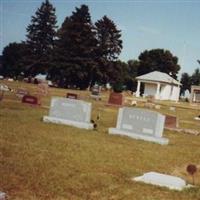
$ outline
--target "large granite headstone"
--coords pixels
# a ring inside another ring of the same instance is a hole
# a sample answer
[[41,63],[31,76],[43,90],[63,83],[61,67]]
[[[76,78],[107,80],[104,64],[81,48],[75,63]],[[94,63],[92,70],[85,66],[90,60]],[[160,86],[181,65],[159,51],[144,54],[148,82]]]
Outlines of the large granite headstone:
[[107,105],[122,106],[123,104],[123,94],[121,93],[111,92],[109,97],[108,104]]
[[94,124],[90,123],[91,113],[91,103],[86,102],[81,100],[76,100],[67,98],[59,97],[53,97],[51,101],[49,116],[44,116],[43,119],[44,122],[49,122],[74,126],[79,128],[92,129]]
[[109,128],[109,133],[111,134],[115,134],[124,135],[137,139],[141,139],[143,140],[155,142],[164,145],[164,144],[168,144],[168,139],[164,138],[162,138],[163,130],[164,128],[165,116],[161,114],[154,111],[144,110],[146,109],[133,108],[125,107],[119,109],[118,117],[117,122],[117,127],[115,128]]

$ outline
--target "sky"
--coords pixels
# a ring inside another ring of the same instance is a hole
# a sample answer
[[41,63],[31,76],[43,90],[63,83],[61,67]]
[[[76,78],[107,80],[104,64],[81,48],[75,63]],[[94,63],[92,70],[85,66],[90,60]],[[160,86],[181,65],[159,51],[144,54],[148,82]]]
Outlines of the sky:
[[[64,0],[50,0],[56,9],[57,21],[58,21],[57,25],[60,27],[66,16],[70,16],[74,10],[82,4],[88,5],[93,23],[100,19],[105,15],[114,21],[117,26],[122,32],[123,48],[119,58],[124,61],[127,61],[131,59],[137,59],[141,52],[157,48],[163,48],[171,51],[173,55],[178,57],[181,68],[179,75],[184,72],[191,74],[193,73],[195,69],[200,67],[196,60],[200,58],[200,5],[200,1],[193,0],[144,0],[140,1],[114,0],[92,0],[88,1]],[[0,54],[2,54],[3,48],[11,42],[20,42],[26,40],[26,28],[30,22],[31,18],[35,13],[37,9],[41,6],[42,0],[0,0]]]

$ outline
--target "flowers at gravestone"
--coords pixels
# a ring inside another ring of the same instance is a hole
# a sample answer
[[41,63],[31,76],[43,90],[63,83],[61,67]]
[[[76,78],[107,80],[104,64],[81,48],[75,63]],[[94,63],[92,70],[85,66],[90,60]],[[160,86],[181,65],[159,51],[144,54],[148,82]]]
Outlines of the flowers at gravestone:
[[186,169],[188,173],[192,176],[192,181],[194,186],[195,185],[194,176],[197,171],[197,169],[196,165],[192,164],[189,164]]

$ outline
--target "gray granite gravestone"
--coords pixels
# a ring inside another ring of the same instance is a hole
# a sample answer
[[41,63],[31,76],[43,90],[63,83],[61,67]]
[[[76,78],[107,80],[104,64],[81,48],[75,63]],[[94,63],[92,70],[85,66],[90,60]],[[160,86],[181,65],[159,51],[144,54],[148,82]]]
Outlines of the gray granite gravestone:
[[79,128],[92,129],[94,124],[90,123],[91,111],[91,103],[86,102],[81,100],[76,100],[67,98],[59,97],[53,97],[51,101],[49,116],[44,116],[43,119],[44,122],[49,122],[68,125],[74,126]]
[[155,142],[161,144],[168,144],[168,139],[164,138],[162,138],[163,129],[164,129],[165,116],[161,114],[154,111],[144,110],[146,109],[132,108],[124,107],[119,109],[118,117],[117,122],[117,127],[115,128],[109,128],[109,133],[111,134],[115,134],[124,135],[137,139],[141,139],[143,140]]

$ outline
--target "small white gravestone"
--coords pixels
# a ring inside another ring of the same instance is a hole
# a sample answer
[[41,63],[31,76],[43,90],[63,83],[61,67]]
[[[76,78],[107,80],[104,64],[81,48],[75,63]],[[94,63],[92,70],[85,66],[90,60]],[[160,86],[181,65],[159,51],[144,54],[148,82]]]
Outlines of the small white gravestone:
[[146,173],[142,176],[136,177],[131,180],[143,182],[149,184],[151,184],[159,186],[168,187],[169,189],[180,190],[181,190],[187,187],[186,182],[186,181],[178,177],[164,174],[159,173],[155,172],[150,172]]
[[131,137],[135,139],[140,139],[144,140],[158,143],[164,145],[169,143],[168,139],[164,138],[162,138],[163,129],[164,129],[165,116],[161,114],[154,111],[144,110],[146,109],[134,108],[124,107],[119,109],[118,117],[117,122],[117,127],[115,128],[109,128],[109,134],[116,134],[123,135]]
[[93,129],[93,125],[90,121],[91,113],[91,103],[86,102],[81,100],[72,99],[60,97],[53,97],[51,101],[49,116],[44,116],[43,119],[44,122],[49,122],[74,126],[79,128],[92,129]]

